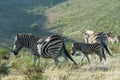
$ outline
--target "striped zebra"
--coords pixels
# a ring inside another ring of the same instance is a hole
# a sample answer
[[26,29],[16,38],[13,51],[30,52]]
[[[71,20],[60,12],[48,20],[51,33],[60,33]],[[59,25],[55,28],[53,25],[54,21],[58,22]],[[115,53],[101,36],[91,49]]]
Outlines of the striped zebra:
[[117,36],[118,40],[119,44],[120,42],[120,36]]
[[81,65],[84,58],[85,56],[90,64],[90,61],[88,55],[89,54],[95,53],[99,56],[100,60],[100,64],[102,60],[103,57],[105,61],[106,59],[106,55],[105,57],[104,50],[102,44],[98,43],[88,44],[89,43],[85,43],[79,42],[81,43],[72,43],[72,54],[73,56],[76,52],[77,51],[81,51],[83,54],[83,56],[81,60]]
[[97,33],[93,31],[93,33],[88,33],[88,31],[84,32],[84,38],[86,43],[92,43],[90,44],[95,43],[101,43],[104,47],[108,54],[112,56],[112,53],[108,46],[108,41],[107,34],[105,32],[101,32]]
[[53,35],[46,37],[39,38],[34,36],[30,34],[17,34],[15,37],[13,51],[14,55],[17,55],[20,50],[24,47],[28,48],[32,53],[33,56],[34,54],[34,60],[35,64],[36,62],[38,58],[38,57],[42,56],[41,57],[49,59],[47,58],[53,58],[56,65],[58,62],[59,62],[57,58],[60,52],[61,52],[61,54],[67,62],[68,58],[75,64],[77,63],[73,60],[73,59],[69,54],[66,49],[65,44],[63,38],[59,35]]
[[84,39],[86,43],[93,43],[93,42],[96,37],[94,36],[95,34],[95,32],[91,30],[87,30],[86,32],[83,32],[84,36]]
[[119,41],[118,36],[114,36],[111,32],[107,31],[109,32],[106,32],[107,36],[109,42],[113,44],[114,43],[119,43]]

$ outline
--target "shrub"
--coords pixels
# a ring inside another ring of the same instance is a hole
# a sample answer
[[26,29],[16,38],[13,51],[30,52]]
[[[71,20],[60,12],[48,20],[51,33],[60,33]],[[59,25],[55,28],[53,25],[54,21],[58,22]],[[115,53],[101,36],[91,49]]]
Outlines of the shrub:
[[9,54],[10,56],[9,51],[10,50],[4,49],[0,49],[0,59],[9,59]]
[[38,31],[39,29],[39,25],[37,23],[33,23],[30,27],[32,30],[33,31]]

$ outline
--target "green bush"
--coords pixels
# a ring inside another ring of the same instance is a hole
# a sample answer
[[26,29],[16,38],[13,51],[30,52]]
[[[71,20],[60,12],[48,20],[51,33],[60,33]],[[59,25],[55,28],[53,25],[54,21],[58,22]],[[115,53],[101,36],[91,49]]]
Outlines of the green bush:
[[38,31],[39,29],[39,25],[37,23],[33,23],[30,27],[33,31]]
[[9,54],[9,50],[5,49],[0,49],[0,58],[7,58],[5,59],[9,58],[10,52]]
[[8,67],[6,63],[2,63],[1,65],[0,63],[0,76],[4,76],[9,74],[9,69],[10,69],[9,65]]
[[32,55],[28,52],[25,51],[27,50],[22,49],[16,57],[15,56],[11,56],[10,59],[9,65],[11,66],[11,71],[12,69],[15,73],[15,71],[19,73],[17,74],[23,74],[27,76],[27,80],[45,80],[43,75],[42,74],[44,71],[46,64],[44,64],[40,61],[42,60],[40,60],[39,66],[37,66],[34,64],[33,63],[33,55]]

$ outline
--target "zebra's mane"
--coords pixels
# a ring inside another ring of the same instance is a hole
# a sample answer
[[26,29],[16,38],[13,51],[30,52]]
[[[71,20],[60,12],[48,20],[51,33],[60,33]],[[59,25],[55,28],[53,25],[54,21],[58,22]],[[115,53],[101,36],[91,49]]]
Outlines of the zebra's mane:
[[20,33],[16,35],[18,41],[19,40],[24,38],[28,39],[28,38],[36,40],[38,39],[32,34],[30,33]]
[[26,36],[24,35],[29,36],[36,37],[31,33],[18,33],[17,36]]

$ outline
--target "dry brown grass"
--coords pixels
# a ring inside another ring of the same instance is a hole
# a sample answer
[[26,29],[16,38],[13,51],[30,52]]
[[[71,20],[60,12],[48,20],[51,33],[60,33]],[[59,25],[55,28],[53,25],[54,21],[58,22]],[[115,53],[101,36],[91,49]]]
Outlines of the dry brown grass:
[[25,80],[26,76],[22,75],[15,75],[17,76],[13,75],[9,75],[9,76],[2,78],[2,80]]
[[[92,57],[91,64],[88,64],[86,59],[85,58],[84,62],[83,66],[82,66],[77,69],[73,69],[72,67],[72,63],[68,64],[63,64],[55,67],[55,68],[51,65],[47,66],[47,67],[44,73],[43,74],[45,80],[120,80],[120,56],[119,54],[117,55],[112,56],[114,57],[107,56],[107,61],[104,62],[104,59],[103,61],[100,65],[99,60],[99,58],[96,58],[95,61]],[[16,75],[9,75],[7,76],[2,78],[2,80],[30,80],[26,77],[28,76],[17,74],[19,75],[14,76]],[[80,56],[76,56],[78,57],[73,57],[77,62],[78,64],[80,61]]]
[[108,57],[106,62],[104,62],[101,64],[100,64],[95,61],[97,61],[99,60],[93,61],[97,63],[89,64],[85,64],[81,67],[78,69],[70,70],[70,68],[66,67],[65,67],[61,69],[57,69],[57,68],[53,70],[49,69],[46,70],[44,74],[46,77],[47,75],[47,79],[50,80],[120,80],[120,71],[119,73],[120,69],[120,56],[118,55],[117,55],[113,57]]

